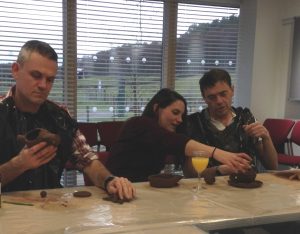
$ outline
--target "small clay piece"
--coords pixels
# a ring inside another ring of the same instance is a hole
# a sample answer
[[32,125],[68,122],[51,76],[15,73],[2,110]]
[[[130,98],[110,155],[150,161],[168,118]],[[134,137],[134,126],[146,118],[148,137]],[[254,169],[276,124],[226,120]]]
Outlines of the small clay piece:
[[123,204],[125,200],[120,199],[117,194],[111,194],[108,196],[103,198],[103,200],[110,201],[116,203]]
[[75,191],[77,192],[73,192],[73,196],[76,197],[90,197],[92,195],[91,192],[87,191]]
[[216,179],[215,180],[216,174],[216,167],[210,167],[212,168],[207,168],[202,172],[202,176],[204,179],[206,183],[207,184],[211,185],[215,183]]
[[130,200],[126,199],[127,198],[122,199],[121,200],[117,194],[111,194],[108,196],[103,198],[103,200],[108,201],[110,201],[116,203],[123,204],[125,202],[130,202]]
[[43,190],[40,192],[40,197],[43,198],[47,197],[47,192]]
[[23,135],[19,135],[18,134],[17,139],[20,143],[25,144],[29,147],[31,147],[41,142],[47,142],[49,146],[50,145],[58,146],[59,145],[61,140],[59,135],[55,134],[52,133],[45,129],[40,128],[36,128]]

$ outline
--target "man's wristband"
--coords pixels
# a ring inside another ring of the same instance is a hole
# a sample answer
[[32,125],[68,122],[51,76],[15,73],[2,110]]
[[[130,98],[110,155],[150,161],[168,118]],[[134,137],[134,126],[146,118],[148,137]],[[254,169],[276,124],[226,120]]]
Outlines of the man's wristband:
[[112,175],[110,175],[108,176],[104,179],[102,188],[107,191],[107,187],[108,183],[114,179],[116,177]]

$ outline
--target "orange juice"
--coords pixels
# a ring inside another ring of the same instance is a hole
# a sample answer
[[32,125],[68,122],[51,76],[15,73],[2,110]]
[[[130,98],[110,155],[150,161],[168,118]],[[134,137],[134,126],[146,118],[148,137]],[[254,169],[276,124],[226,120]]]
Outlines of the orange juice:
[[205,157],[192,157],[192,162],[193,166],[198,173],[199,173],[206,169],[207,165],[208,165],[209,159]]

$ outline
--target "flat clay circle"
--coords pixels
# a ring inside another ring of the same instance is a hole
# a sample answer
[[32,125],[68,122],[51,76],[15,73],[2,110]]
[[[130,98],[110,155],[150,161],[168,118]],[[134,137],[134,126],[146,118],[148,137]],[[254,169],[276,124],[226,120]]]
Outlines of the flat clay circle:
[[73,196],[76,197],[90,197],[92,194],[88,191],[75,191],[77,192],[73,192]]

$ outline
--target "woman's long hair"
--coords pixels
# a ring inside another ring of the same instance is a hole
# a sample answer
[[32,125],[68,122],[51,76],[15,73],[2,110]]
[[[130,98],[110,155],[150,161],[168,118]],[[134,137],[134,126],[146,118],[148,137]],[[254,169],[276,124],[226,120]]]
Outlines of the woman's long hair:
[[[183,102],[185,106],[184,112],[182,117],[183,123],[185,122],[187,114],[187,104],[185,98],[181,95],[175,91],[171,90],[167,88],[163,88],[156,93],[148,103],[145,108],[142,114],[142,116],[146,116],[152,118],[154,118],[158,120],[158,109],[161,108],[163,109],[167,107],[176,101],[179,100]],[[157,106],[154,110],[154,105],[156,105],[157,103]]]

